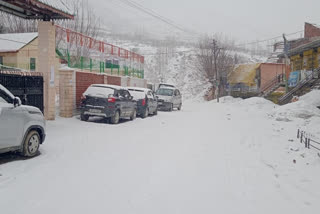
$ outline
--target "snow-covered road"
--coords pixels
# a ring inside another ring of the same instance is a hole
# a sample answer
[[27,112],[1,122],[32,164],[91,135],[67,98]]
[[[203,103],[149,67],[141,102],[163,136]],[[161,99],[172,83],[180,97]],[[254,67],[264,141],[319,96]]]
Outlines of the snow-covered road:
[[266,113],[272,111],[273,106],[269,104],[249,103],[232,101],[224,103],[216,103],[186,104],[181,112],[160,112],[158,116],[126,122],[113,126],[100,121],[90,122],[81,122],[78,118],[66,119],[61,118],[47,124],[47,140],[41,148],[41,155],[30,160],[14,161],[0,165],[0,213],[7,214],[31,213],[36,214],[98,214],[102,213],[115,214],[157,214],[234,213],[253,214],[288,213],[292,214],[309,213],[318,213],[320,208],[320,161],[315,151],[306,150],[295,139],[298,122],[285,122],[277,121]]

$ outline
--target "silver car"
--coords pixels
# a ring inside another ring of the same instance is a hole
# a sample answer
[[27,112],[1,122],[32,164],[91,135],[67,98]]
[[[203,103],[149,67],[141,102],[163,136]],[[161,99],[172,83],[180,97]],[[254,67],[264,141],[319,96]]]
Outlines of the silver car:
[[181,110],[182,104],[182,98],[181,94],[179,90],[173,87],[164,86],[160,86],[162,87],[159,87],[156,93],[158,100],[158,109],[160,110],[164,110],[171,111],[175,108],[177,108],[179,110]]
[[39,148],[40,144],[44,142],[46,134],[45,133],[45,120],[42,113],[38,108],[30,106],[21,105],[21,101],[18,97],[14,97],[7,89],[0,84],[0,153],[3,153],[12,151],[16,151],[20,152],[23,156],[30,157],[37,155]]

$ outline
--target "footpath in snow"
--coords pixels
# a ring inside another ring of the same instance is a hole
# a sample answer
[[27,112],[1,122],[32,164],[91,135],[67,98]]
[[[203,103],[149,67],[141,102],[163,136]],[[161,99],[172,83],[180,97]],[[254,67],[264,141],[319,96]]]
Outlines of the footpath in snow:
[[48,134],[46,142],[41,148],[41,155],[32,159],[13,161],[0,165],[0,201],[1,213],[10,214],[31,213],[35,214],[98,213],[121,214],[125,213],[138,214],[165,214],[175,213],[192,214],[196,213],[253,214],[287,213],[294,214],[318,214],[320,209],[320,158],[317,151],[306,149],[296,138],[296,129],[301,128],[312,133],[315,137],[320,136],[320,111],[317,107],[320,96],[319,91],[313,91],[296,102],[285,106],[278,106],[261,98],[253,98],[244,100],[227,97],[222,98],[220,104],[215,101],[203,103],[186,102],[182,111],[160,112],[158,116],[126,122],[113,126],[95,118],[89,122],[82,122],[76,117],[69,119],[60,118],[47,124]]

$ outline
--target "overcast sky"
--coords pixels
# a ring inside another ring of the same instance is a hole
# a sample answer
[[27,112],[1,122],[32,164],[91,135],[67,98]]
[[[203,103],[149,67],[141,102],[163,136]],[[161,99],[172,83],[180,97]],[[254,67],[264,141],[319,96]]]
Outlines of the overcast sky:
[[[250,41],[258,39],[263,39],[281,35],[283,32],[288,33],[303,30],[304,21],[320,24],[320,0],[217,0],[133,0],[148,8],[153,10],[160,14],[189,29],[202,33],[223,33],[233,38],[244,41]],[[90,0],[90,2],[95,2],[94,8],[107,22],[116,23],[120,20],[122,24],[143,28],[145,30],[154,28],[168,30],[169,27],[164,28],[160,22],[124,4],[119,0]]]

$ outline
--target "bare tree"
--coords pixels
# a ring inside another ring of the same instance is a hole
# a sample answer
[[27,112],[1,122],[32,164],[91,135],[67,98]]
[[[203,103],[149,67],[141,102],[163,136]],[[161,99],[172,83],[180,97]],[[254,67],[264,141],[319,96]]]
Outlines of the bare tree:
[[[97,39],[100,34],[100,19],[95,13],[93,9],[89,4],[88,0],[73,0],[69,2],[74,12],[75,16],[74,20],[65,20],[57,21],[56,23],[61,26],[71,30],[82,34],[92,38]],[[72,51],[73,59],[73,63],[78,64],[81,57],[88,58],[92,52],[87,48],[83,48],[89,46],[89,40],[83,40],[84,44],[83,47],[80,44],[76,34],[70,34],[70,43],[66,46],[65,42],[66,36],[57,31],[56,34],[56,47],[62,51],[62,52],[66,52],[66,48],[67,49]],[[63,54],[66,55],[66,53]]]
[[218,37],[213,38],[205,37],[201,39],[198,45],[198,52],[196,62],[196,66],[199,72],[201,72],[212,86],[212,88],[216,88],[216,97],[218,97],[220,88],[224,86],[228,75],[233,69],[238,58],[231,54],[232,46],[230,43],[224,44],[221,41]]
[[4,30],[2,31],[5,33],[19,33],[32,32],[36,32],[37,30],[37,20],[27,20],[4,12],[0,12],[0,19],[2,23],[1,23],[3,27]]

